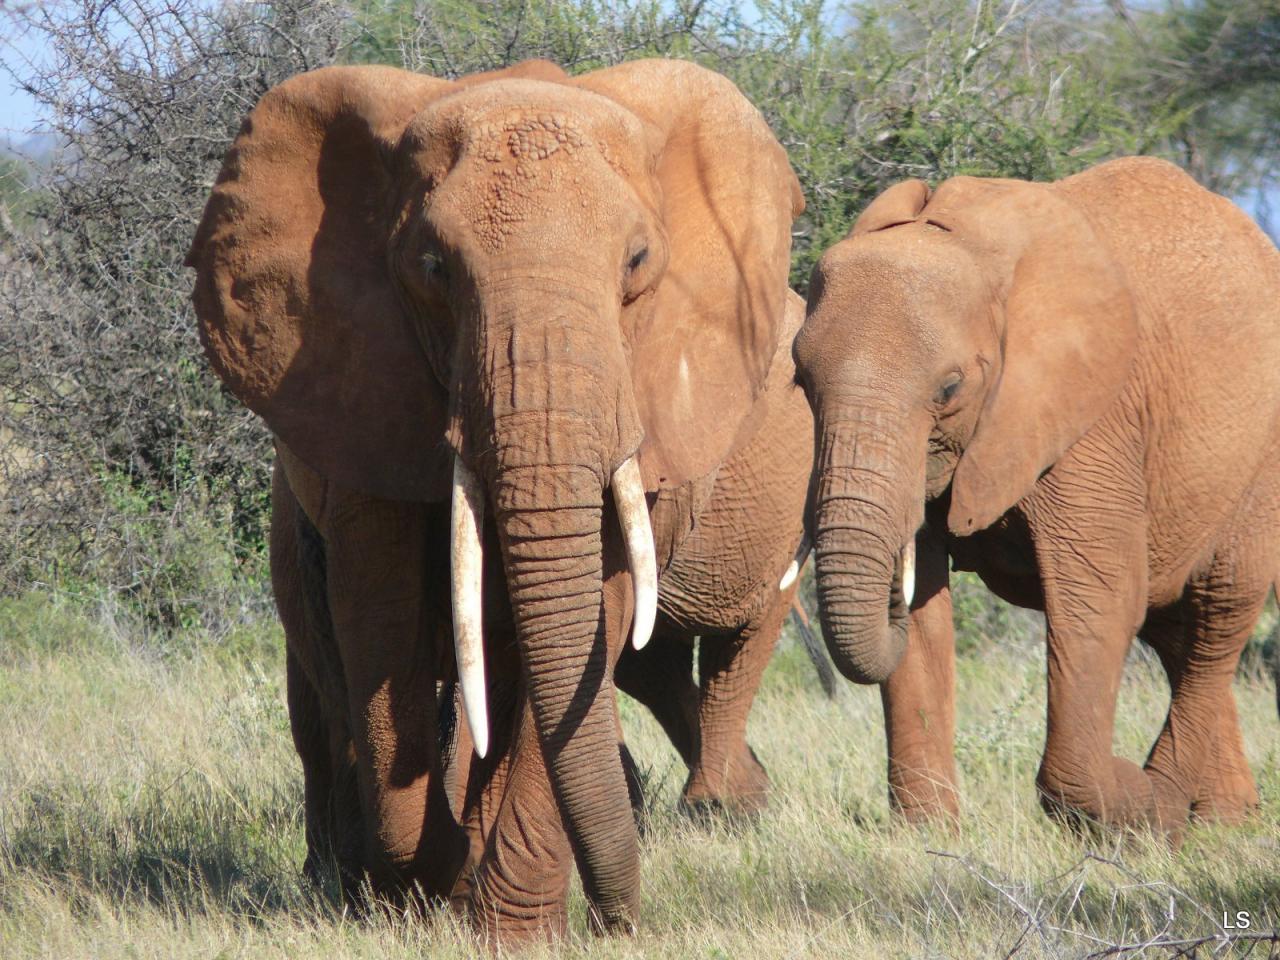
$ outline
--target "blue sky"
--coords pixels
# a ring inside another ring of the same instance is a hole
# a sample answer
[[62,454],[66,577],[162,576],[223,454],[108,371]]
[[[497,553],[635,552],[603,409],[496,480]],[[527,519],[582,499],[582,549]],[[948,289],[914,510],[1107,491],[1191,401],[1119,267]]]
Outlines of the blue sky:
[[14,143],[20,143],[27,137],[39,118],[35,102],[18,88],[18,83],[10,76],[10,72],[22,78],[29,75],[24,65],[30,62],[41,62],[49,55],[44,45],[29,34],[6,38],[0,42],[0,61],[6,69],[0,72],[0,134]]

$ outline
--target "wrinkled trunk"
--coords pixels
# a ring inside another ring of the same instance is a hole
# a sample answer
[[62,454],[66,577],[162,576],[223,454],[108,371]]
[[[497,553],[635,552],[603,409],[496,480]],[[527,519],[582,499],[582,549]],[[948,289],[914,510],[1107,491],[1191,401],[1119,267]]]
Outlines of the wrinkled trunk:
[[[540,500],[533,474],[503,473],[494,487],[509,592],[524,662],[530,700],[553,789],[567,825],[587,895],[604,927],[629,924],[635,917],[634,894],[638,886],[638,850],[625,779],[618,754],[602,603],[601,487],[596,474],[586,468],[558,468],[558,503],[550,507]],[[555,533],[547,534],[548,511],[555,512]]]
[[[903,592],[903,554],[915,531],[908,519],[915,485],[899,435],[877,428],[874,420],[842,420],[821,430],[814,521],[817,587],[823,629],[833,661],[844,676],[858,683],[883,683],[897,665],[906,647],[908,602]],[[917,510],[922,509],[923,492],[921,488]]]
[[639,875],[637,839],[617,743],[603,600],[603,494],[610,470],[639,443],[632,405],[620,396],[621,347],[599,343],[599,319],[515,326],[506,347],[490,353],[492,442],[486,474],[533,715],[553,791],[568,831],[595,922],[606,928],[629,928],[636,916]]

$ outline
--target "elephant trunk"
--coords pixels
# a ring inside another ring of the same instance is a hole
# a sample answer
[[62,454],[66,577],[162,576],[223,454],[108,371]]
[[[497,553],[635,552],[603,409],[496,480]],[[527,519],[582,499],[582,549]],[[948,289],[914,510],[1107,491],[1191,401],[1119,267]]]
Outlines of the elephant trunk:
[[[482,397],[461,396],[464,434],[477,463],[476,475],[458,459],[455,473],[454,548],[455,634],[464,704],[473,732],[483,723],[484,705],[467,699],[484,691],[480,645],[479,535],[485,503],[493,510],[530,706],[553,792],[570,839],[596,923],[605,928],[629,928],[637,914],[639,877],[638,844],[617,739],[611,655],[606,638],[604,598],[604,544],[620,535],[627,549],[636,596],[634,643],[642,645],[653,625],[657,598],[653,540],[634,452],[641,437],[620,343],[600,336],[600,322],[560,315],[552,325],[491,305],[490,320],[499,319],[505,335],[491,328],[482,342]],[[605,487],[612,486],[621,530],[602,531]]]
[[[610,654],[606,644],[602,586],[602,490],[597,474],[588,467],[558,468],[557,503],[549,507],[537,490],[544,480],[524,471],[501,473],[495,485],[495,506],[510,598],[519,636],[530,702],[552,787],[566,822],[587,895],[603,927],[627,926],[636,916],[635,896],[639,882],[637,840],[617,745]],[[554,511],[554,529],[548,529],[549,511]]]
[[818,463],[818,480],[813,518],[816,561],[817,590],[823,629],[834,662],[843,675],[857,683],[882,683],[891,675],[906,649],[908,614],[914,588],[914,524],[904,521],[907,514],[902,478],[907,475],[901,442],[865,423],[844,422],[823,431]]

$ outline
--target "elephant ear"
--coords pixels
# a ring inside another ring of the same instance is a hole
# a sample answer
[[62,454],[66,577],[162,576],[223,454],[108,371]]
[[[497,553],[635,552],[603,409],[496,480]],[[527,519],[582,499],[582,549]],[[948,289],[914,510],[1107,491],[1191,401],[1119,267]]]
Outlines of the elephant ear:
[[331,67],[296,76],[270,90],[248,116],[227,155],[186,261],[198,271],[193,296],[204,348],[218,376],[308,465],[338,483],[391,499],[437,499],[447,495],[449,459],[442,447],[446,408],[444,392],[431,377],[416,338],[397,301],[386,261],[391,189],[390,154],[405,125],[425,104],[451,89],[450,82],[384,67]]
[[641,60],[584,75],[574,83],[614,100],[641,119],[648,130],[654,150],[663,224],[669,247],[668,268],[646,308],[652,311],[632,331],[633,383],[645,435],[639,457],[647,489],[670,487],[710,473],[753,433],[764,406],[759,400],[781,336],[787,299],[792,220],[803,210],[803,198],[785,153],[756,109],[728,79],[690,63],[670,60]]
[[852,237],[915,221],[925,207],[930,195],[929,186],[922,180],[907,180],[895,184],[880,194],[864,209],[855,222],[848,236]]
[[1100,419],[1125,388],[1137,346],[1138,326],[1127,280],[1118,262],[1081,210],[1050,185],[960,178],[943,183],[922,215],[957,233],[962,241],[978,244],[982,261],[995,266],[989,284],[1004,295],[1003,359],[999,381],[991,391],[953,477],[948,524],[952,532],[962,536],[987,527],[1029,493],[1041,475]]

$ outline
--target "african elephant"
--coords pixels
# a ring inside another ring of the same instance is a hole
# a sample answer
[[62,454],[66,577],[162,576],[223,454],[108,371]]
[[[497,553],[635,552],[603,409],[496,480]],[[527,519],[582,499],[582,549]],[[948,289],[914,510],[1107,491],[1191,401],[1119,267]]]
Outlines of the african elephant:
[[[922,181],[901,182],[880,195],[814,269],[805,324],[793,347],[799,376],[815,414],[815,476],[811,514],[821,618],[836,666],[853,681],[883,684],[892,802],[910,818],[957,809],[952,749],[954,660],[948,569],[975,570],[999,597],[1047,613],[1048,735],[1036,783],[1045,810],[1078,822],[1155,825],[1177,842],[1190,813],[1235,820],[1257,801],[1243,750],[1231,685],[1239,654],[1280,569],[1280,256],[1245,214],[1164,161],[1128,157],[1050,184],[957,176],[932,192]],[[1157,650],[1173,692],[1167,720],[1143,768],[1111,754],[1116,697],[1126,653],[1136,632]]]
[[[778,590],[777,574],[796,554],[804,555],[802,512],[810,468],[812,417],[801,393],[794,389],[790,342],[803,317],[803,302],[792,293],[788,303],[788,320],[765,390],[766,413],[753,438],[698,489],[660,496],[652,518],[664,542],[680,543],[673,557],[660,562],[659,615],[652,640],[641,650],[625,649],[616,669],[616,684],[651,708],[690,770],[681,801],[694,809],[708,807],[754,813],[765,800],[769,779],[745,740],[745,719],[795,590],[794,580]],[[363,832],[345,669],[335,640],[334,614],[350,600],[340,587],[330,599],[326,543],[311,517],[323,518],[323,504],[302,508],[289,479],[312,502],[336,491],[282,446],[273,475],[270,555],[274,593],[286,636],[290,723],[303,766],[309,875],[318,876],[320,863],[335,855],[346,892],[354,900],[364,872]],[[454,825],[463,819],[471,823],[479,851],[487,838],[482,814],[468,818],[457,766],[450,764],[453,699],[445,692],[438,715],[428,712],[398,729],[389,747],[430,771],[425,817],[437,818],[421,832],[437,840],[413,865],[412,878],[437,897],[447,895],[467,853]],[[363,553],[366,564],[376,559],[379,580],[446,562],[447,538],[423,523],[428,511],[419,505],[393,504],[393,522],[379,531],[375,518],[386,505],[344,489],[345,511],[361,518],[372,536]],[[426,677],[450,676],[450,645],[421,636],[414,647],[396,653],[419,658]],[[423,599],[438,623],[448,618],[448,594],[441,583],[422,583]],[[352,532],[335,533],[337,556],[355,547]],[[693,639],[699,638],[699,685],[692,680]],[[407,543],[394,539],[393,529],[417,532]],[[434,682],[418,694],[426,704],[436,695]],[[493,776],[480,780],[484,793],[493,793]],[[429,558],[432,542],[441,556]]]
[[[638,844],[619,747],[613,671],[629,630],[642,648],[658,614],[658,558],[674,564],[720,467],[750,445],[769,409],[766,384],[784,330],[791,219],[803,207],[796,178],[762,118],[729,81],[688,63],[641,60],[571,79],[545,62],[451,82],[383,67],[327,68],[298,76],[269,91],[249,115],[227,156],[187,261],[198,270],[194,298],[207,357],[230,390],[266,420],[277,440],[282,480],[323,543],[328,610],[343,683],[351,742],[339,765],[353,774],[363,828],[362,863],[381,887],[419,881],[430,895],[456,894],[452,866],[462,857],[464,896],[489,932],[512,938],[562,927],[570,864],[577,862],[596,928],[630,929],[638,912]],[[440,688],[456,673],[466,722],[458,736],[480,755],[463,770],[449,770],[437,733]],[[295,729],[295,740],[321,755],[335,752],[329,733]]]

